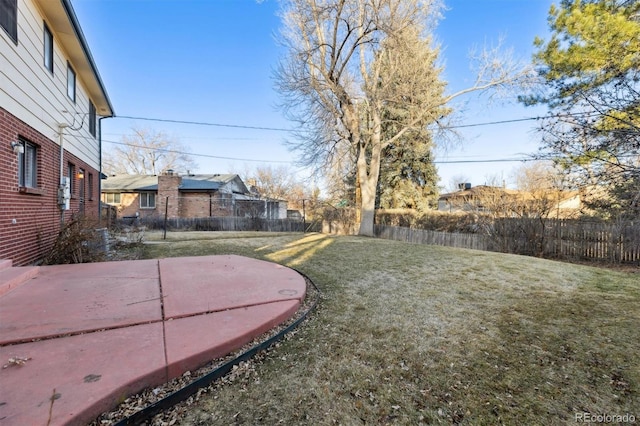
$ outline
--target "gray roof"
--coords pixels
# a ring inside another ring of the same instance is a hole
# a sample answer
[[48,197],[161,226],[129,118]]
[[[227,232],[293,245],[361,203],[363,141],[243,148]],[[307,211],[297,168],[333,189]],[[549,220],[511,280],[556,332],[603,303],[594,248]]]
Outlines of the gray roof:
[[441,194],[438,200],[445,200],[453,198],[457,198],[472,197],[489,193],[508,195],[516,195],[520,193],[520,191],[499,187],[483,185],[478,185],[471,188],[457,191],[456,192]]
[[180,187],[181,190],[192,190],[196,191],[211,190],[216,190],[225,184],[231,181],[239,175],[234,174],[216,174],[212,175],[188,175],[182,177],[182,183]]
[[102,183],[102,191],[106,192],[113,191],[135,192],[142,190],[157,190],[158,177],[154,175],[109,175]]
[[[158,191],[158,175],[112,175],[107,177],[102,183],[102,192],[112,192],[116,191],[125,192],[150,191]],[[207,191],[216,190],[235,179],[240,177],[236,174],[203,174],[201,175],[188,175],[182,176],[182,183],[179,189],[185,191]]]

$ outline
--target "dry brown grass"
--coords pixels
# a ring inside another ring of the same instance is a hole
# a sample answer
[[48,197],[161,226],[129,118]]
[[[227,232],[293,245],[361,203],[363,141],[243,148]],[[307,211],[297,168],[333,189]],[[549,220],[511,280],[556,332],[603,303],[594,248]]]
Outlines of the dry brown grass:
[[640,275],[526,257],[355,237],[289,234],[174,233],[165,243],[145,245],[145,257],[181,256],[232,253],[270,260],[294,267],[307,274],[325,293],[318,309],[297,334],[269,354],[252,374],[216,388],[185,411],[180,424],[344,424],[573,424],[577,413],[633,415],[640,420]]

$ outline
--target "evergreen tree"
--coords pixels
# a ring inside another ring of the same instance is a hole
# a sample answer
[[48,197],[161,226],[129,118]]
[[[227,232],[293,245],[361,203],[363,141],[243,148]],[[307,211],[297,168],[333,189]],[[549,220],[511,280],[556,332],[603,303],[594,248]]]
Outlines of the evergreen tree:
[[[451,109],[444,106],[444,92],[446,84],[439,79],[441,70],[436,63],[439,52],[429,38],[421,38],[414,29],[408,29],[385,41],[378,59],[381,71],[393,77],[385,82],[388,92],[402,94],[398,98],[389,96],[382,115],[382,132],[389,140],[399,131],[399,123],[411,122],[411,115],[416,113],[410,110],[406,105],[422,105],[431,108],[431,115],[407,130],[404,134],[385,147],[381,160],[380,173],[377,189],[377,208],[407,208],[424,210],[437,203],[437,170],[433,162],[432,150],[434,145],[432,134],[432,127],[438,119],[450,113]],[[387,50],[395,53],[387,54]]]
[[636,217],[640,212],[640,2],[628,0],[563,0],[559,7],[551,6],[549,20],[552,36],[548,42],[536,38],[535,44],[538,48],[535,58],[540,76],[547,82],[544,92],[522,99],[527,104],[543,103],[550,107],[551,113],[543,126],[543,152],[562,166],[581,188],[594,187],[606,188],[613,203],[620,206],[619,211]]
[[418,137],[409,140],[410,134],[407,139],[397,144],[393,144],[386,148],[381,166],[381,173],[378,185],[378,192],[379,208],[391,209],[396,208],[403,208],[425,210],[434,206],[437,202],[438,192],[437,187],[438,177],[436,168],[433,161],[430,139],[425,140]]

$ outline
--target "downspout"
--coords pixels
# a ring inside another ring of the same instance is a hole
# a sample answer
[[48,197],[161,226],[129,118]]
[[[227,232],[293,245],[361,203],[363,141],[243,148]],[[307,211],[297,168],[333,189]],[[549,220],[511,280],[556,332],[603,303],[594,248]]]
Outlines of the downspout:
[[59,157],[60,161],[59,180],[59,188],[58,203],[60,210],[60,223],[63,224],[64,222],[64,201],[63,196],[64,192],[63,188],[64,166],[64,128],[68,127],[68,123],[58,123],[59,133],[59,140],[60,150]]
[[98,187],[98,226],[101,226],[102,212],[102,200],[101,202],[102,197],[101,193],[102,183],[101,185],[102,177],[102,126],[101,121],[106,118],[111,118],[114,116],[103,116],[98,119],[98,133],[99,155],[99,164]]

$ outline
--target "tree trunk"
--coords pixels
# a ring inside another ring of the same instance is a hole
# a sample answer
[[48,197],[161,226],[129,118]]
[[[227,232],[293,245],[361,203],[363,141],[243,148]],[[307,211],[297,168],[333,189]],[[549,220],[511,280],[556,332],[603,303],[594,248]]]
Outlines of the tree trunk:
[[362,189],[362,203],[360,207],[360,223],[358,235],[374,237],[374,224],[375,202],[375,185],[373,189]]
[[367,160],[366,149],[361,147],[357,161],[357,172],[361,195],[360,216],[360,223],[358,235],[374,237],[374,220],[376,196],[376,192],[379,176],[382,150],[380,121],[377,114],[373,113],[374,130],[371,136],[371,157]]

